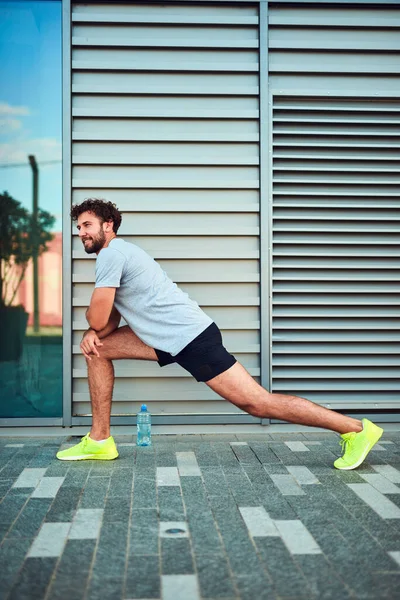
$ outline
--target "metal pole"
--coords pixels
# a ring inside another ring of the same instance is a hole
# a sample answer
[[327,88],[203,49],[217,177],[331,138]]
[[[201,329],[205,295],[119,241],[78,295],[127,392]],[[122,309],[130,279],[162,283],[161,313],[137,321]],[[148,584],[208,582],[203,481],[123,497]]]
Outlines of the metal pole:
[[33,226],[32,231],[33,251],[32,255],[33,263],[33,318],[34,332],[38,334],[40,325],[39,320],[39,287],[38,264],[38,183],[39,175],[38,166],[34,155],[29,155],[28,158],[32,169],[33,177],[33,196],[32,217],[33,215],[32,224]]

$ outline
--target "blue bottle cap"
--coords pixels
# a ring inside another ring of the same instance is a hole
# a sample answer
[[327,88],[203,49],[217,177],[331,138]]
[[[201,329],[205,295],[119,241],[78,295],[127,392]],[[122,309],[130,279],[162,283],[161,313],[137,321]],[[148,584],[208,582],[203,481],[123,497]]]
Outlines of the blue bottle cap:
[[141,407],[141,412],[146,412],[147,410],[147,406],[146,404],[142,404]]

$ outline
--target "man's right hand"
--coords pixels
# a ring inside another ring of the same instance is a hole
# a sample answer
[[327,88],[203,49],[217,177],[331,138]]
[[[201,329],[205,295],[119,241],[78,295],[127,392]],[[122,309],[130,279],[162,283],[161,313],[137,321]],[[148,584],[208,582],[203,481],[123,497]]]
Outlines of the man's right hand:
[[82,352],[87,359],[91,360],[91,354],[100,357],[99,353],[96,346],[102,346],[103,344],[95,331],[90,328],[83,336],[80,346]]

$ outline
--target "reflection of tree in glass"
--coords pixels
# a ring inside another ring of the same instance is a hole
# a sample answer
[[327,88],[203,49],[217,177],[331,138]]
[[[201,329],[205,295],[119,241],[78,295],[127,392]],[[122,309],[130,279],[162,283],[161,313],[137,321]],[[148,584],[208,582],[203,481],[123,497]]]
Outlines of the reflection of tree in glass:
[[5,191],[0,197],[0,306],[11,305],[22,281],[30,259],[35,255],[39,256],[47,250],[47,243],[52,240],[53,236],[50,232],[54,225],[56,218],[46,211],[39,208],[37,222],[34,222],[33,215],[16,200]]

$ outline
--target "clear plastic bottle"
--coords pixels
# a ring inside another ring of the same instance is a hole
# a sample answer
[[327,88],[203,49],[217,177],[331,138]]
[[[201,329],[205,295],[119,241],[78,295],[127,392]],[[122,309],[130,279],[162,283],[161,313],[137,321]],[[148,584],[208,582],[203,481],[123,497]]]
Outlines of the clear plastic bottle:
[[142,404],[140,412],[137,413],[137,446],[151,446],[151,415],[147,408],[146,404]]

